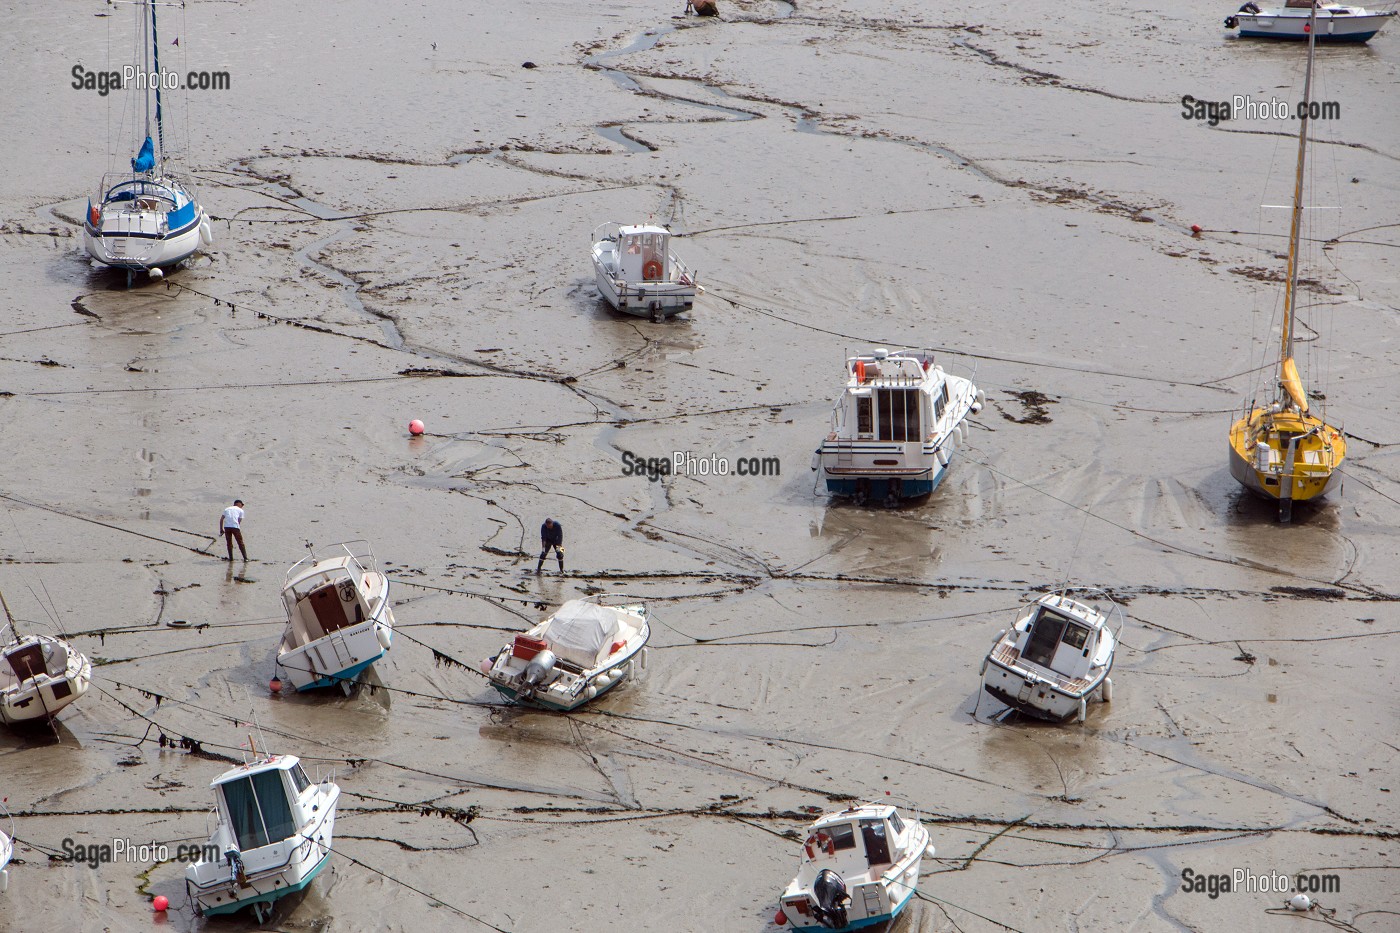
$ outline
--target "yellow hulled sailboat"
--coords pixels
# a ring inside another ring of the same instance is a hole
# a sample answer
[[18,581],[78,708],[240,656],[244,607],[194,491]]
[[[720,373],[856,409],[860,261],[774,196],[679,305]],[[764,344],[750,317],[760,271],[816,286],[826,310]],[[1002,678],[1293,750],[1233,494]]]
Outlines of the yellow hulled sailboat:
[[1279,503],[1279,521],[1290,522],[1293,502],[1313,500],[1326,494],[1340,479],[1340,469],[1346,453],[1346,441],[1342,431],[1314,414],[1294,356],[1294,325],[1297,312],[1297,295],[1304,172],[1309,122],[1308,118],[1315,45],[1315,6],[1308,28],[1307,59],[1294,194],[1292,206],[1280,352],[1274,401],[1264,408],[1250,401],[1245,416],[1234,422],[1229,433],[1231,474],[1249,490]]

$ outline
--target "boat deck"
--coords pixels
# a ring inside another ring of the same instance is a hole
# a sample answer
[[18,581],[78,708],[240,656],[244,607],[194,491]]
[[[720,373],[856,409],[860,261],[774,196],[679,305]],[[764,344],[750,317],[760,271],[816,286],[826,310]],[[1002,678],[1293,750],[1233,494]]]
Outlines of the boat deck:
[[[1087,678],[1069,678],[1037,666],[1033,672],[1039,677],[1070,693],[1082,693],[1089,688],[1091,681]],[[1021,667],[1021,657],[1019,651],[1006,640],[1000,640],[994,648],[991,655],[993,660],[1007,667]]]

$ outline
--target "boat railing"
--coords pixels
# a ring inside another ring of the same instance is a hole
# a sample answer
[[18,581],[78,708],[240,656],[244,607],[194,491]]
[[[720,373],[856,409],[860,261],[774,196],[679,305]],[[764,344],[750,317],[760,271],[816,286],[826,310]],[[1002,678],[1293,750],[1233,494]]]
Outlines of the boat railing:
[[617,241],[620,237],[620,230],[622,225],[618,222],[606,222],[594,228],[590,241],[590,243],[599,241],[605,239]]
[[361,575],[376,570],[376,562],[372,549],[366,540],[354,540],[314,549],[306,556],[290,567],[284,580],[283,590],[295,579],[304,574],[312,567],[319,563],[344,557],[349,557],[350,567],[358,570]]

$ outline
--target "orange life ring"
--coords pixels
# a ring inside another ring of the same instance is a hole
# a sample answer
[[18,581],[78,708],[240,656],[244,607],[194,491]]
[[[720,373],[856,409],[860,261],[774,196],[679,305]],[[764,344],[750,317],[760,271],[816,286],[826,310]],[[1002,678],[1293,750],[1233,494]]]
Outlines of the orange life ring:
[[805,849],[809,859],[813,859],[817,856],[815,849],[819,849],[829,856],[833,856],[835,852],[834,841],[830,835],[822,831],[818,831],[808,837],[805,843]]
[[645,263],[643,267],[643,279],[646,281],[656,281],[661,279],[664,271],[662,263],[658,260],[653,258]]

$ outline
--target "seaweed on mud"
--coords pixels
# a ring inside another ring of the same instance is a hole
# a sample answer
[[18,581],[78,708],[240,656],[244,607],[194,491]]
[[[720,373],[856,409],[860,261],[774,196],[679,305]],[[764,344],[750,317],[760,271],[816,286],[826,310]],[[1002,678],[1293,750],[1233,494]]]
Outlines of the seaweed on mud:
[[1035,425],[1051,423],[1052,419],[1048,416],[1048,405],[1054,404],[1056,400],[1036,390],[1026,390],[1022,391],[1008,391],[1008,394],[1020,401],[1025,408],[1026,412],[1022,417],[1017,417],[1005,411],[1000,412],[1003,418],[1014,423]]

